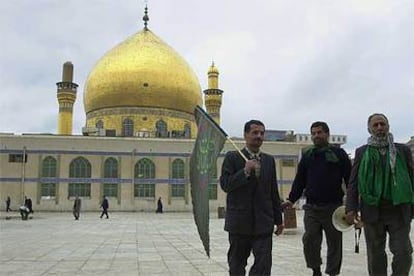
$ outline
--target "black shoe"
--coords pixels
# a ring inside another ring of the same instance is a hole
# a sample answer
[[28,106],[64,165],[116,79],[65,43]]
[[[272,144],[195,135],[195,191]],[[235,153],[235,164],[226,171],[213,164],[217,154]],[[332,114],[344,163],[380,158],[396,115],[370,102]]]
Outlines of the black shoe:
[[316,276],[322,276],[322,274],[320,268],[313,268],[315,269],[311,269],[313,270],[313,274],[311,275]]

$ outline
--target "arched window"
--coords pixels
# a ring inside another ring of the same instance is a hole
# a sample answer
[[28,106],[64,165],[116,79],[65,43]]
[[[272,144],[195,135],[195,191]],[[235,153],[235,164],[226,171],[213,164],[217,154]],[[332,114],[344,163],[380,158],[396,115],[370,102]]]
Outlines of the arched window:
[[168,135],[167,126],[166,122],[161,119],[156,122],[156,137],[167,137]]
[[122,125],[122,135],[126,137],[132,137],[134,132],[134,122],[129,118],[125,118]]
[[186,123],[184,127],[184,137],[187,138],[191,138],[191,129],[190,124]]
[[184,161],[180,159],[175,159],[172,163],[172,178],[177,179],[183,179],[184,177]]
[[42,160],[41,177],[40,190],[41,196],[42,198],[46,198],[55,197],[56,195],[56,186],[57,166],[57,162],[55,158],[51,156],[49,156]]
[[117,197],[118,193],[118,185],[119,181],[118,174],[118,162],[115,158],[111,157],[110,157],[105,160],[104,165],[104,177],[103,190],[103,194],[109,197]]
[[100,128],[100,129],[104,128],[104,124],[102,120],[98,120],[96,123],[96,128]]
[[110,157],[106,159],[104,165],[104,178],[118,178],[118,162],[115,158],[111,157]]
[[57,162],[55,158],[50,156],[47,156],[42,162],[42,177],[56,177],[57,167]]
[[155,165],[149,158],[144,158],[140,160],[135,164],[134,177],[135,178],[134,185],[134,197],[155,197]]
[[[175,159],[172,163],[172,178],[175,183],[171,184],[171,196],[174,197],[184,197],[185,195],[185,184],[183,180],[184,180],[184,161],[180,159]],[[177,182],[181,182],[182,183],[177,183]]]
[[87,178],[91,178],[91,164],[86,158],[82,157],[78,157],[71,162],[69,168],[69,178],[72,178],[69,184],[69,189],[68,193],[69,197],[73,197],[77,195],[85,197],[90,197],[91,189],[91,185]]

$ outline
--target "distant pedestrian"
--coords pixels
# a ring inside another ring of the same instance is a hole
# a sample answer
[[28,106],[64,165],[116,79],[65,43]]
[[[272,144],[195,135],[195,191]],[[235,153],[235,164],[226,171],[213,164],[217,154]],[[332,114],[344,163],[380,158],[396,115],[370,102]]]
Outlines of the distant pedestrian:
[[157,202],[157,206],[156,213],[163,213],[163,206],[162,201],[160,196]]
[[6,212],[12,211],[10,207],[11,201],[10,196],[7,196],[6,203]]
[[80,216],[81,202],[81,200],[77,194],[76,197],[74,201],[73,210],[73,214],[75,218],[75,220],[78,220]]
[[[23,205],[19,207],[19,209],[21,216],[22,220],[27,220],[30,213],[31,207],[31,200],[25,196],[24,199]],[[30,209],[29,207],[30,205]]]
[[27,198],[27,196],[25,196],[24,206],[25,206],[29,209],[29,213],[34,213],[32,206],[32,202],[31,198]]
[[101,208],[103,209],[100,217],[101,219],[105,214],[107,219],[109,218],[108,211],[107,211],[109,207],[109,203],[107,198],[106,198],[104,194],[103,199],[103,200],[101,204]]

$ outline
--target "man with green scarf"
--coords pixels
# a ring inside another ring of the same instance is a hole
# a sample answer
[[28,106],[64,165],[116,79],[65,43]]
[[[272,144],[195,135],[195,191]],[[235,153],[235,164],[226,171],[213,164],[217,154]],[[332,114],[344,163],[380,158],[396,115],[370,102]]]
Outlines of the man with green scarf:
[[384,114],[375,113],[368,117],[368,130],[371,135],[368,139],[368,143],[356,149],[354,162],[351,173],[350,182],[347,193],[346,212],[346,219],[349,224],[353,224],[356,220],[357,212],[361,211],[361,219],[364,225],[364,230],[367,248],[368,273],[372,276],[387,276],[387,257],[385,250],[387,232],[389,237],[389,249],[393,255],[392,266],[392,275],[408,276],[412,263],[412,246],[410,238],[411,221],[414,215],[413,209],[414,199],[414,167],[411,150],[405,145],[393,142],[393,137],[389,130],[388,120]]

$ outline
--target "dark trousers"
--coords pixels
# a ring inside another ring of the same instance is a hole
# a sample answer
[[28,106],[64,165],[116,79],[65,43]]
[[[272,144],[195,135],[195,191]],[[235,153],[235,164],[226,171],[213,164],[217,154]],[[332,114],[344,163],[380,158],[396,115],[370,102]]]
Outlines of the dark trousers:
[[102,212],[100,217],[102,218],[105,214],[107,219],[108,217],[109,219],[109,217],[107,209],[104,208]]
[[368,270],[370,276],[387,276],[387,256],[385,252],[386,240],[386,235],[388,232],[389,238],[389,249],[393,255],[392,264],[392,276],[408,276],[409,274],[412,263],[412,254],[413,250],[409,235],[411,227],[410,223],[404,223],[402,218],[400,209],[398,207],[388,206],[388,207],[380,209],[379,216],[379,221],[371,223],[364,222],[364,231],[367,248]]
[[249,272],[249,275],[270,275],[272,263],[272,234],[256,236],[235,234],[229,233],[229,240],[230,246],[227,254],[229,267],[229,274],[237,276],[241,275],[245,275],[245,268],[247,264],[247,260],[251,252],[253,252],[254,258],[254,263]]
[[78,220],[80,216],[80,211],[76,209],[73,209],[73,214],[76,220]]
[[20,212],[22,220],[27,220],[28,218],[29,212],[24,210],[21,210],[20,208]]
[[340,272],[342,260],[342,233],[334,228],[332,221],[332,215],[337,206],[333,205],[325,206],[321,206],[305,205],[304,223],[305,232],[302,239],[303,243],[303,249],[306,263],[308,268],[316,269],[320,267],[322,263],[321,252],[321,247],[323,235],[323,231],[325,233],[327,246],[327,259],[325,273],[331,275],[338,275]]

